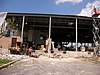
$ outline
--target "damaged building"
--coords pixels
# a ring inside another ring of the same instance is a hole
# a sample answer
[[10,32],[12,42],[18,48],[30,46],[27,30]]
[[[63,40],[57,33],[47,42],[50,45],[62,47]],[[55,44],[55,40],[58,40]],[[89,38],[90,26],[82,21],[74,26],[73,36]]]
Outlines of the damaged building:
[[[72,15],[66,15],[50,14],[45,14],[29,13],[12,13],[8,12],[6,17],[5,20],[7,23],[8,24],[5,28],[5,30],[1,29],[1,33],[5,36],[2,36],[0,39],[6,37],[10,38],[11,42],[6,44],[8,44],[6,48],[7,48],[9,44],[12,46],[16,46],[16,42],[17,44],[21,44],[21,42],[27,41],[29,46],[31,46],[34,42],[36,46],[36,49],[40,49],[41,45],[44,45],[45,48],[45,44],[46,38],[51,38],[54,43],[54,47],[63,50],[71,50],[78,51],[80,46],[82,45],[83,46],[90,47],[94,47],[93,37],[94,39],[93,30],[93,18],[91,17],[82,16]],[[3,45],[1,42],[3,41],[1,39],[0,42]],[[99,18],[98,20],[100,20]]]

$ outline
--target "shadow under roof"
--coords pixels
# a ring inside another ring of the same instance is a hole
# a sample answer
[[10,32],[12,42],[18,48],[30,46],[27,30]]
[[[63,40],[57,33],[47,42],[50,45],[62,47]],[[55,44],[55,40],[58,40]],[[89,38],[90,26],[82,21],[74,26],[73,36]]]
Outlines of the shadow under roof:
[[49,23],[49,17],[53,18],[52,19],[51,22],[52,20],[51,26],[52,24],[51,38],[52,36],[53,40],[57,40],[56,39],[60,41],[68,41],[72,40],[70,41],[75,42],[75,32],[76,20],[77,18],[78,33],[78,42],[93,42],[93,38],[92,29],[93,28],[92,21],[93,23],[92,17],[81,16],[73,15],[66,15],[50,14],[45,14],[29,13],[12,13],[8,12],[7,17],[8,18],[15,17],[15,23],[21,25],[22,25],[22,19],[24,15],[25,17],[25,22],[27,22],[27,25],[24,26],[28,29],[29,29],[33,27],[36,27],[34,28],[42,31],[48,31]]

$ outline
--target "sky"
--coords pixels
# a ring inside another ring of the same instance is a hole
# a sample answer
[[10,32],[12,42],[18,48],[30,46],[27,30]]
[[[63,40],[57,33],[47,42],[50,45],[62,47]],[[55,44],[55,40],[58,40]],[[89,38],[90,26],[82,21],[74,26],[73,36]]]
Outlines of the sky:
[[32,13],[47,14],[54,14],[69,15],[76,15],[87,16],[91,16],[91,12],[93,8],[93,6],[97,6],[95,7],[100,8],[100,0],[0,0],[0,12],[9,12],[24,13]]

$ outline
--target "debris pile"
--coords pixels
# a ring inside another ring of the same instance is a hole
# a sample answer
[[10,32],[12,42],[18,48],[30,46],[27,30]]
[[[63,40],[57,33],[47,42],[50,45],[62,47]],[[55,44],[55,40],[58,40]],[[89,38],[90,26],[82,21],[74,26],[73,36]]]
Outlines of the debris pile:
[[8,54],[0,54],[0,59],[10,59],[15,60],[23,58],[21,59],[26,58],[27,58],[29,57],[24,55],[20,55]]

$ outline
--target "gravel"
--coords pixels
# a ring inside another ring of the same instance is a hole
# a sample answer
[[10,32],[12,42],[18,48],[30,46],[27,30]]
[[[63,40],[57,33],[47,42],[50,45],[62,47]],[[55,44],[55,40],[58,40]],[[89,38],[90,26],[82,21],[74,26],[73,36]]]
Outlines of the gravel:
[[73,57],[58,59],[60,58],[56,59],[58,58],[49,58],[45,56],[42,56],[42,55],[38,58],[26,57],[25,59],[25,57],[20,61],[12,65],[7,68],[0,70],[0,75],[100,75],[100,63],[95,63],[83,61],[81,59],[77,58],[71,58]]

